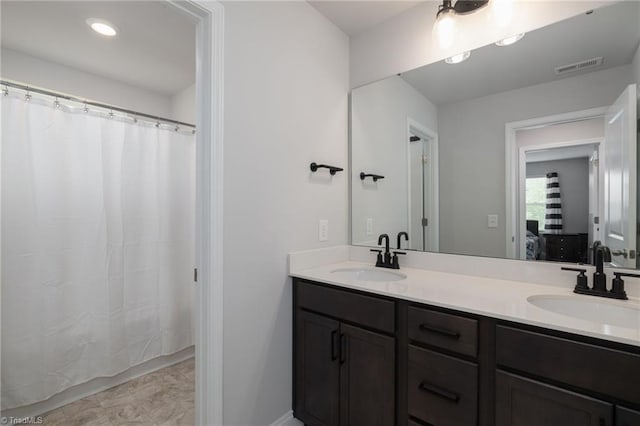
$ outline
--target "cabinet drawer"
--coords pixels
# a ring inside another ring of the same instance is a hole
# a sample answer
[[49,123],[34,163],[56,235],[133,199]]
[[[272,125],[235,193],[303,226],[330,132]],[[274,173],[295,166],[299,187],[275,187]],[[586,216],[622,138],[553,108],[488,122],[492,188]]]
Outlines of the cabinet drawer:
[[476,320],[416,307],[410,307],[408,314],[408,335],[411,340],[445,349],[473,357],[477,357],[477,322]]
[[297,306],[330,316],[355,323],[389,333],[395,333],[395,302],[374,297],[326,287],[297,280]]
[[409,350],[408,383],[408,411],[410,416],[431,424],[441,426],[461,426],[477,424],[478,384],[478,369],[476,364],[410,345]]
[[640,356],[636,354],[528,331],[498,325],[496,332],[497,364],[519,370],[535,376],[546,378],[636,404],[640,404]]
[[497,380],[496,393],[496,426],[511,426],[516,425],[523,426],[613,426],[613,406],[608,403],[579,394],[531,380],[499,371],[496,376]]

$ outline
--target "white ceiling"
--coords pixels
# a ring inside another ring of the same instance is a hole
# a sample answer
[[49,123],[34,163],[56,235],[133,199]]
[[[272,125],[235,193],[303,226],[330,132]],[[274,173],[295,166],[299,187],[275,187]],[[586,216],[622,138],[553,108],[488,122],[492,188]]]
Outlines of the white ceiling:
[[[167,95],[173,94],[191,85],[195,80],[195,23],[162,1],[1,1],[1,39],[3,47],[23,52],[40,58],[158,92]],[[107,19],[119,28],[117,37],[107,38],[92,31],[84,21],[89,17]]]
[[341,1],[321,0],[319,1],[309,1],[310,4],[349,36],[355,36],[421,3],[420,1],[406,1],[402,0],[388,1]]
[[580,73],[568,73],[558,77],[553,71],[557,67],[600,56],[604,57],[603,65],[597,68],[587,69],[582,74],[631,63],[640,39],[640,26],[637,21],[640,14],[640,2],[629,1],[597,9],[591,14],[584,14],[526,34],[522,40],[511,46],[499,47],[493,44],[473,51],[469,60],[452,66],[441,61],[402,74],[402,78],[423,94],[436,105],[442,105],[551,81],[574,76]]

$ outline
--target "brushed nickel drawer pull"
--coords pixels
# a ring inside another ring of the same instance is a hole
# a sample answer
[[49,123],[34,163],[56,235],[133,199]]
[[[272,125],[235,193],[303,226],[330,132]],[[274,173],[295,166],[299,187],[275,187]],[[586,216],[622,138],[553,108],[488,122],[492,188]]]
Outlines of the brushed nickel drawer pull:
[[455,339],[459,339],[460,337],[460,333],[445,329],[428,325],[426,324],[420,324],[419,328],[420,328],[421,331],[430,332],[438,334]]
[[418,386],[420,390],[427,392],[448,400],[455,403],[458,403],[460,399],[459,395],[453,392],[443,389],[439,387],[426,382],[421,382],[419,386]]

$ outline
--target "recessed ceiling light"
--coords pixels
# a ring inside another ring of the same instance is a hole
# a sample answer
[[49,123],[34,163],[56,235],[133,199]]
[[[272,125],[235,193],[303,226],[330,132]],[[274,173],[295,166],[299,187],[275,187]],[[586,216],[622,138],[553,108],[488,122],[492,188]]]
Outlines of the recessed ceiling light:
[[117,27],[108,21],[101,19],[94,18],[90,18],[85,21],[94,31],[100,34],[109,37],[114,37],[117,33]]
[[446,64],[457,64],[462,62],[466,60],[470,57],[470,51],[466,51],[461,53],[445,59]]
[[506,38],[495,43],[498,46],[508,46],[515,43],[524,37],[525,33],[521,33]]

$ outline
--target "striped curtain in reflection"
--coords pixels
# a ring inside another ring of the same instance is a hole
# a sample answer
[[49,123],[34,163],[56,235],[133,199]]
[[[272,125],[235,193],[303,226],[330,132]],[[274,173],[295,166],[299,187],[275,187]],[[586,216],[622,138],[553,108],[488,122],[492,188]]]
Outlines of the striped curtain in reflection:
[[557,172],[546,173],[547,183],[545,219],[545,223],[544,228],[546,233],[554,234],[558,234],[562,233],[563,226],[560,187],[558,176]]

